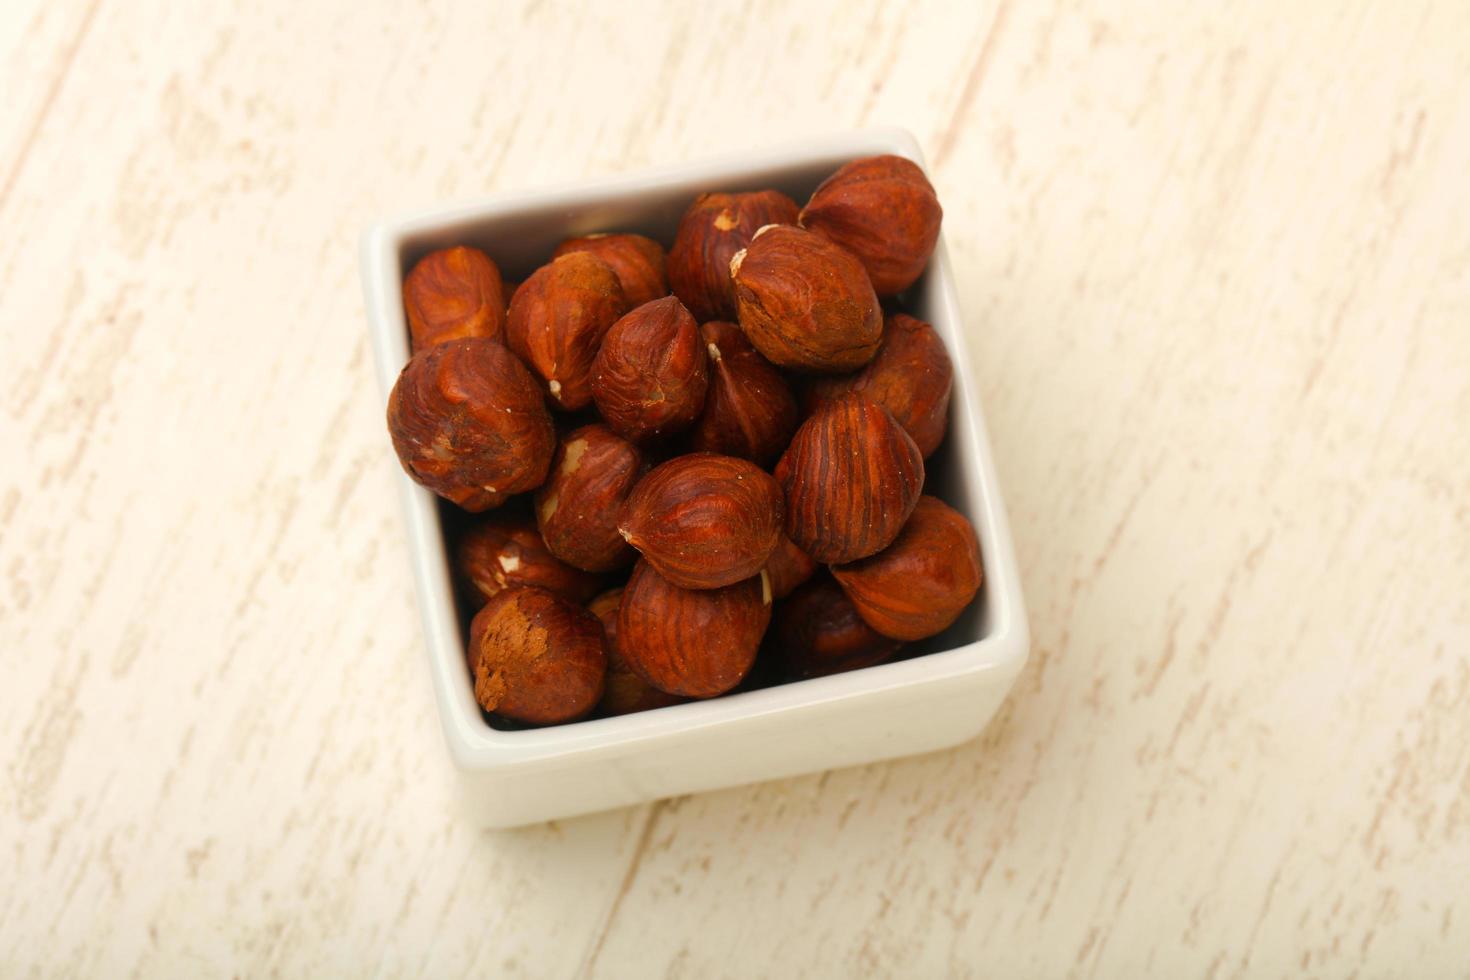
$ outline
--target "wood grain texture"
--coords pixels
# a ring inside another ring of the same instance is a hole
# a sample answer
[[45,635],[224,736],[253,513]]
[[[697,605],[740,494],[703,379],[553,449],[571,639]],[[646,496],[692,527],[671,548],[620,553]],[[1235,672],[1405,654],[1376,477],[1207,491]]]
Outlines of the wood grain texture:
[[[1456,975],[1470,962],[1470,132],[1470,14],[1463,4],[1266,5],[1185,11],[1131,3],[649,5],[576,13],[555,4],[417,5],[389,19],[354,4],[20,3],[0,13],[0,454],[0,815],[0,972],[10,975],[734,976],[739,975]],[[484,834],[461,812],[431,702],[356,276],[355,234],[370,217],[405,206],[622,170],[825,130],[883,122],[909,126],[929,151],[1031,609],[1034,655],[1005,709],[979,742],[932,756],[699,796],[523,831]]]

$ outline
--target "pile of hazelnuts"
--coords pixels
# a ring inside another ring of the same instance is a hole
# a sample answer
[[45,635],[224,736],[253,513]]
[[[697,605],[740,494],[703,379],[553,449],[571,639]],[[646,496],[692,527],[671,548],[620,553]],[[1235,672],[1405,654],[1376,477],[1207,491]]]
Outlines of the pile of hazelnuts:
[[817,188],[804,208],[778,191],[703,194],[685,211],[670,250],[642,235],[617,233],[570,239],[518,287],[505,281],[489,255],[468,246],[434,251],[413,265],[402,286],[413,352],[389,396],[387,420],[395,451],[411,478],[476,517],[454,543],[456,574],[474,606],[466,657],[477,700],[495,719],[536,726],[650,709],[738,690],[760,658],[763,681],[803,679],[878,664],[951,625],[976,596],[982,576],[978,541],[967,518],[924,490],[925,462],[945,438],[953,371],[942,341],[930,324],[883,305],[916,282],[934,250],[943,211],[921,168],[900,156],[877,156],[847,163]]

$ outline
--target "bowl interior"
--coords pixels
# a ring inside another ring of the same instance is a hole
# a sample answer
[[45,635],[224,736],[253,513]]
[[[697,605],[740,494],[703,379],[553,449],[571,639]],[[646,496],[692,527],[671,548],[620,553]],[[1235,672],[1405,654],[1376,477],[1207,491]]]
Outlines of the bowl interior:
[[[557,244],[569,237],[599,232],[626,231],[644,234],[669,247],[683,211],[700,192],[779,189],[802,205],[820,182],[847,160],[872,153],[897,152],[917,158],[917,153],[890,144],[858,148],[845,144],[803,153],[671,169],[559,190],[505,196],[478,205],[423,214],[394,224],[398,284],[415,262],[434,249],[467,243],[483,250],[494,259],[508,279],[521,281],[547,260]],[[967,515],[980,533],[985,576],[981,593],[955,624],[939,635],[906,647],[905,659],[957,650],[987,638],[995,627],[993,587],[998,569],[981,512],[984,501],[980,486],[978,414],[962,332],[952,292],[942,238],[934,257],[921,279],[897,301],[896,307],[933,324],[945,341],[956,371],[948,437],[926,464],[926,490]],[[470,517],[451,505],[435,500],[440,562],[449,565],[451,540]],[[454,598],[461,648],[465,645],[472,608],[458,594]],[[390,299],[396,302],[397,328],[402,332],[401,297],[395,284]],[[558,728],[619,723],[622,719],[596,719]],[[724,703],[768,692],[744,691],[717,700]],[[828,684],[835,677],[796,682],[794,686]],[[484,716],[494,727],[510,733],[515,727]],[[680,705],[659,712],[685,710],[696,705]],[[866,668],[879,673],[897,664]],[[405,331],[401,356],[408,352]]]

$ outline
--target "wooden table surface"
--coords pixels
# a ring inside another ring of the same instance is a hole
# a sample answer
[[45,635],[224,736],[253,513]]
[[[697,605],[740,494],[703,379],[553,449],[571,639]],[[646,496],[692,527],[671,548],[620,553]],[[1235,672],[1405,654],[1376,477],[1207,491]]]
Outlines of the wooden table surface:
[[[580,12],[553,4],[405,4],[387,17],[358,2],[181,4],[162,0],[5,0],[0,14],[0,822],[0,974],[7,976],[1021,976],[1464,975],[1470,960],[1470,15],[1465,3],[1181,5],[1064,3],[626,4]],[[908,126],[924,145],[937,187],[1031,612],[1033,655],[1006,706],[979,741],[931,756],[685,798],[518,831],[484,832],[462,816],[433,706],[357,277],[356,234],[381,213],[876,123]]]

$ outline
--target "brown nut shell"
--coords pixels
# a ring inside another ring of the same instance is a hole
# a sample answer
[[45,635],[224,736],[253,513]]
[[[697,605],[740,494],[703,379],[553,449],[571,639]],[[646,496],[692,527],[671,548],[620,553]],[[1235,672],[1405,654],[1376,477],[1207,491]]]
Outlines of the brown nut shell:
[[693,449],[746,458],[762,466],[769,466],[788,445],[800,418],[796,398],[780,373],[755,350],[737,325],[726,321],[711,321],[699,327],[710,361],[710,379],[703,412],[690,433]]
[[698,418],[704,406],[708,381],[707,357],[696,322],[676,296],[668,296],[637,307],[618,320],[607,332],[593,366],[592,395],[600,413],[614,431],[635,442],[646,443],[685,430]]
[[889,296],[908,288],[922,273],[934,249],[942,218],[942,210],[932,185],[918,165],[902,157],[885,155],[856,160],[842,167],[819,186],[802,212],[801,225],[840,246],[860,259],[878,296]]
[[874,665],[891,659],[901,648],[902,644],[873,630],[858,614],[856,608],[843,591],[829,576],[824,575],[803,586],[776,609],[766,646],[779,664],[783,675],[792,679],[819,677]]
[[778,543],[768,559],[766,569],[770,579],[773,596],[776,600],[784,599],[814,575],[818,567],[815,561],[792,542],[788,536],[782,533]]
[[390,395],[386,419],[395,450],[407,474],[432,491],[474,513],[502,504],[506,496],[535,488],[544,480],[555,443],[555,431],[538,384],[521,362],[503,344],[485,337],[444,342],[418,351],[403,369]]
[[787,505],[785,530],[794,543],[820,564],[854,561],[882,550],[894,540],[919,499],[924,480],[923,459],[915,443],[886,410],[862,393],[848,393],[822,407],[800,427],[774,473],[784,492]]
[[538,269],[517,288],[509,310],[506,328],[507,343],[545,383],[554,405],[570,412],[582,408],[591,402],[590,378],[593,364],[606,332],[629,309],[617,276],[607,264],[589,252],[573,252],[555,259]]
[[581,606],[540,588],[517,587],[504,590],[488,601],[471,623],[470,646],[478,655],[475,676],[475,696],[482,708],[503,717],[538,725],[567,722],[588,714],[602,696],[606,666],[602,627],[597,618]]
[[403,282],[403,297],[413,350],[419,349],[450,340],[484,336],[504,343],[507,301],[503,283],[498,267],[485,253],[475,248],[460,246],[431,252],[416,263]]
[[793,226],[774,226],[762,229],[745,250],[732,257],[730,270],[735,286],[739,325],[753,346],[775,365],[799,371],[826,373],[854,371],[874,357],[882,337],[882,311],[867,276],[858,259],[821,237]]
[[585,251],[604,261],[613,271],[619,280],[630,308],[634,308],[669,294],[664,250],[656,241],[641,235],[626,233],[604,233],[569,239],[557,246],[552,257],[556,258],[572,252]]
[[661,691],[648,683],[631,668],[618,650],[617,643],[618,618],[623,588],[617,588],[600,594],[588,604],[588,609],[602,622],[608,666],[603,696],[598,706],[598,713],[605,716],[614,716],[639,712],[684,702],[684,698]]
[[758,229],[771,224],[795,224],[799,213],[797,204],[781,192],[768,190],[748,193],[708,193],[700,195],[683,215],[667,259],[668,278],[671,289],[700,322],[716,319],[734,319],[736,306],[729,268],[732,257],[748,245]]
[[885,408],[915,441],[924,457],[929,457],[942,442],[946,433],[953,378],[952,365],[942,340],[930,324],[902,313],[886,318],[883,341],[874,360],[854,375],[816,378],[807,386],[805,398],[807,413],[846,392],[866,393]]
[[556,449],[546,481],[534,496],[536,523],[550,553],[570,565],[590,572],[609,572],[630,565],[636,554],[618,531],[618,521],[627,497],[645,471],[641,450],[601,424],[593,424],[570,431]]
[[708,453],[696,453],[678,457],[654,468],[639,482],[626,502],[619,528],[623,535],[661,575],[683,589],[713,589],[745,580],[760,572],[779,541],[783,515],[782,495],[776,480],[749,461]]
[[950,626],[973,600],[984,580],[978,542],[972,525],[964,516],[932,496],[922,496],[905,526],[892,544],[877,554],[854,563],[832,566],[832,573],[855,606],[859,615],[879,633],[908,642],[935,635]]
[[634,671],[659,690],[686,697],[708,698],[727,692],[739,684],[753,664],[772,612],[769,582],[764,574],[719,589],[687,590],[673,585],[644,560],[638,562],[624,591],[618,616],[617,643],[622,656]]
[[495,514],[477,520],[463,534],[455,550],[455,566],[477,606],[505,589],[517,586],[534,586],[543,588],[577,603],[585,603],[603,585],[600,576],[572,567],[551,554],[533,520],[523,517]]

